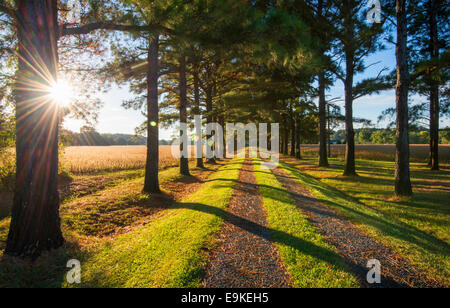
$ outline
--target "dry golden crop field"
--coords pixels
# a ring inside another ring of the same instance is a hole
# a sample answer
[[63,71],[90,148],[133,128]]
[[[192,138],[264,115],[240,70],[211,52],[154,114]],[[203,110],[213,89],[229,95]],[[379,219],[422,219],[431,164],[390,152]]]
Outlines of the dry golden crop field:
[[[146,146],[95,146],[93,147],[69,147],[65,149],[62,161],[64,168],[71,172],[76,174],[109,171],[113,171],[144,168],[146,160]],[[178,160],[172,156],[170,146],[160,146],[159,156],[160,164],[162,168],[176,164]]]
[[[62,159],[63,167],[69,171],[76,174],[102,172],[144,168],[146,159],[146,146],[94,146],[92,147],[68,147],[64,149],[64,153]],[[357,159],[375,160],[382,161],[393,161],[395,157],[395,145],[356,145],[356,155]],[[427,162],[429,150],[427,145],[411,145],[411,161],[424,163]],[[160,164],[161,168],[177,164],[179,160],[172,156],[170,146],[160,146]],[[440,145],[440,160],[444,163],[450,163],[450,145]],[[345,153],[345,145],[332,145],[332,157],[343,157]],[[307,155],[316,155],[318,149],[318,145],[302,145],[302,152]]]
[[[356,145],[356,158],[358,159],[382,161],[395,161],[395,145]],[[428,161],[429,149],[429,145],[410,145],[411,155],[411,161],[424,163]],[[450,163],[450,145],[440,145],[440,161],[444,163]],[[332,145],[332,149],[331,152],[333,157],[344,157],[345,153],[345,145]],[[316,154],[318,151],[318,145],[302,145],[302,152],[306,154]]]

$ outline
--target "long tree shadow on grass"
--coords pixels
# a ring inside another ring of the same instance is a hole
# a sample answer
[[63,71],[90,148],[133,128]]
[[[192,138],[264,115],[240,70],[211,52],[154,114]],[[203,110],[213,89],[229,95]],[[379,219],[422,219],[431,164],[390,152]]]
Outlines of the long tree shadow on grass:
[[[318,198],[314,199],[331,207],[340,209],[344,212],[346,217],[352,220],[361,222],[376,229],[384,234],[412,243],[437,255],[450,255],[450,246],[445,242],[416,228],[406,224],[393,218],[389,221],[383,217],[383,213],[371,208],[369,209],[377,214],[377,216],[373,216],[345,205],[348,202],[355,202],[362,206],[367,207],[357,200],[354,200],[335,188],[322,183],[318,184],[315,178],[305,174],[301,174],[307,179],[301,178],[307,182],[311,181],[310,183],[323,194],[331,196],[336,196],[335,200],[340,200],[343,202],[334,202],[327,200]],[[264,185],[259,186],[264,187],[285,194],[285,190]],[[354,270],[360,273],[363,269],[356,265]],[[279,195],[275,199],[282,202],[286,201]],[[228,181],[239,182],[235,180],[223,179],[219,181]],[[353,201],[343,200],[347,198]],[[318,210],[314,210],[319,214],[324,214],[318,212]],[[305,198],[305,196],[300,197]]]
[[[368,207],[363,203],[356,199],[352,198],[341,191],[320,181],[313,177],[297,170],[296,168],[289,165],[285,165],[287,169],[291,171],[297,178],[311,186],[321,194],[327,196],[332,197],[334,201],[319,199],[317,200],[331,207],[339,209],[345,216],[351,220],[360,222],[370,226],[389,236],[412,243],[437,255],[444,254],[448,256],[450,253],[450,246],[445,242],[414,227],[390,217],[389,221],[385,218],[385,214],[375,209]],[[377,215],[370,215],[347,205],[348,202],[352,202],[371,211]]]
[[[333,187],[328,185],[309,175],[302,173],[290,165],[285,166],[303,181],[317,189],[321,194],[334,197],[334,200],[338,200],[342,202],[335,202],[321,198],[315,199],[333,208],[337,208],[341,210],[345,213],[347,217],[355,221],[359,221],[374,228],[387,235],[412,243],[437,255],[445,254],[450,256],[450,245],[443,241],[414,227],[397,220],[391,216],[389,220],[384,218],[385,214],[377,210],[367,206],[358,200]],[[376,216],[367,214],[344,204],[352,202],[367,209],[376,213]],[[263,185],[259,186],[273,190],[277,190],[280,194],[285,192],[285,190]],[[221,181],[230,181],[238,183],[238,180],[222,179],[215,179]],[[286,201],[281,198],[275,198],[279,201]],[[254,171],[264,173],[264,171]],[[305,196],[300,197],[305,198]]]
[[[80,246],[74,241],[69,240],[62,248],[45,253],[43,256],[34,261],[27,259],[14,258],[1,254],[5,246],[6,235],[9,228],[9,224],[4,223],[0,225],[0,234],[4,234],[1,239],[0,245],[0,288],[36,288],[60,288],[66,281],[66,274],[71,269],[66,267],[68,261],[72,259],[77,259],[83,264],[89,257],[88,252],[83,252]],[[141,216],[146,216],[153,215],[160,211],[169,207],[176,202],[172,195],[162,193],[155,195],[147,195],[143,194],[141,198],[126,200],[121,200],[117,205],[103,209],[97,213],[84,212],[83,215],[78,214],[75,218],[79,228],[75,228],[67,224],[67,217],[63,216],[63,226],[72,232],[88,235],[100,236],[104,234],[96,230],[96,225],[111,225],[111,232],[106,233],[114,233],[117,228],[124,228],[131,224]],[[201,179],[195,176],[181,176],[172,181],[181,185],[196,183],[204,183]],[[132,219],[124,219],[124,211],[130,210],[129,215],[137,216]],[[90,219],[93,214],[95,217],[94,222]],[[133,211],[133,209],[142,209],[138,210]]]
[[[263,235],[266,234],[270,235],[270,238],[265,237],[269,241],[290,247],[300,252],[320,260],[326,263],[350,274],[352,274],[352,272],[341,256],[332,250],[318,246],[306,240],[294,236],[285,232],[260,225],[241,217],[235,215],[225,210],[216,207],[198,203],[177,203],[172,207],[179,209],[186,209],[214,215],[235,226],[248,232],[260,237],[264,237]],[[366,271],[368,270],[357,264],[350,265],[360,271]],[[247,252],[243,251],[241,252],[244,254]]]
[[78,260],[83,264],[88,257],[88,252],[83,252],[78,244],[69,241],[61,248],[46,253],[33,262],[31,259],[23,259],[4,255],[0,257],[0,288],[61,288],[66,282],[66,275],[72,269],[67,267],[68,261],[74,259]]

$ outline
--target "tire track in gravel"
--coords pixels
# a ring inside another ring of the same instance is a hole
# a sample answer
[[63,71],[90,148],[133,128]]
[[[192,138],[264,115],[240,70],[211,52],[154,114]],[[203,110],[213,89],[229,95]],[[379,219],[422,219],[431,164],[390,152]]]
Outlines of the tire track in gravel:
[[[299,209],[305,213],[309,218],[310,222],[317,227],[320,232],[330,244],[336,247],[339,252],[350,266],[358,277],[362,287],[375,288],[408,288],[412,287],[427,288],[435,288],[444,287],[436,281],[417,271],[409,262],[389,248],[379,242],[373,238],[365,234],[346,219],[340,216],[334,211],[318,200],[304,187],[291,177],[283,170],[279,168],[272,171],[278,180],[289,192],[294,198]],[[369,270],[366,266],[368,261],[373,259],[380,261],[381,265],[381,284],[371,284],[367,283],[367,275]]]
[[262,198],[259,194],[252,161],[248,158],[244,164],[238,181],[234,189],[234,194],[230,201],[228,216],[223,224],[219,237],[216,248],[211,252],[203,284],[207,288],[283,288],[290,287],[290,279],[281,261],[278,251],[270,238],[270,232],[267,226],[267,221]]

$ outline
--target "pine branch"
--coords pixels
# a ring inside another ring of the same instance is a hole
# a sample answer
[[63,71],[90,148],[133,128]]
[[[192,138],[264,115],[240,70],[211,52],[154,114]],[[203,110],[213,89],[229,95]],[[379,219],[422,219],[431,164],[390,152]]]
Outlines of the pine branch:
[[420,64],[418,70],[410,75],[410,81],[413,81],[419,78],[419,77],[429,75],[441,69],[450,67],[450,52],[447,52],[440,57],[440,58],[424,61]]
[[389,79],[390,75],[384,76],[380,75],[389,68],[383,68],[378,74],[375,78],[366,79],[360,82],[354,87],[353,92],[354,93],[353,100],[356,100],[367,95],[376,94],[382,91],[393,89],[396,85]]
[[0,12],[1,12],[11,17],[14,17],[16,15],[15,10],[7,5],[4,1],[0,1]]
[[339,79],[344,82],[345,82],[345,77],[344,75],[340,73],[338,69],[333,67],[333,66],[328,67],[328,69]]
[[172,30],[162,26],[153,24],[141,26],[137,25],[122,25],[111,23],[100,22],[96,22],[78,27],[71,27],[67,24],[63,25],[59,36],[78,35],[88,34],[97,30],[109,30],[113,31],[136,32],[146,32],[155,33],[174,34]]

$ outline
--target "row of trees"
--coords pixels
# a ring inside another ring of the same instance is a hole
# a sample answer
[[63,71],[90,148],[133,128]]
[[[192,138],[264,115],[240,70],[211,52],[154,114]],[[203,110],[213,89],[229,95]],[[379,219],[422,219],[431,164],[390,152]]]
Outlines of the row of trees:
[[[320,54],[314,58],[323,60],[318,64],[321,71],[315,76],[318,83],[319,109],[319,165],[324,167],[328,166],[326,151],[326,120],[327,100],[325,94],[326,88],[336,80],[343,81],[344,87],[346,144],[345,167],[344,175],[355,176],[355,138],[353,110],[353,101],[367,95],[394,88],[396,92],[396,108],[386,111],[384,116],[391,115],[395,116],[397,156],[396,169],[396,194],[400,196],[408,196],[412,194],[409,170],[409,133],[410,119],[416,119],[418,113],[424,114],[424,109],[429,111],[430,149],[430,165],[433,170],[439,170],[438,146],[439,142],[439,121],[442,114],[448,114],[448,90],[446,86],[448,78],[448,5],[441,1],[384,1],[383,6],[383,22],[377,25],[368,25],[366,12],[363,8],[366,3],[362,1],[343,0],[345,1],[301,1],[310,9],[303,12],[319,21],[314,26],[317,31],[314,36],[318,39]],[[397,65],[395,72],[382,76],[383,71],[373,78],[354,84],[354,76],[368,68],[364,61],[371,53],[384,49],[389,42],[395,45]],[[283,153],[288,154],[287,143],[290,135],[295,136],[293,114],[288,121],[291,125],[285,123]],[[429,98],[429,103],[409,108],[408,99],[411,93],[418,93]],[[416,109],[416,114],[410,118],[410,109]],[[294,145],[296,138],[291,138]],[[291,154],[296,154],[292,149]]]
[[[16,116],[17,179],[11,225],[6,252],[14,255],[37,256],[44,250],[59,247],[63,241],[59,218],[59,200],[57,187],[58,145],[58,129],[66,110],[61,110],[48,96],[48,91],[62,74],[69,72],[84,80],[99,79],[102,84],[115,83],[129,86],[134,99],[124,102],[124,107],[141,110],[147,119],[138,130],[146,132],[148,149],[144,193],[159,193],[158,172],[158,149],[159,127],[177,122],[191,123],[194,115],[202,114],[208,122],[277,122],[281,124],[281,148],[283,153],[299,156],[302,139],[311,140],[318,131],[320,144],[319,166],[327,167],[327,126],[331,127],[332,114],[337,110],[325,93],[336,80],[344,84],[346,146],[345,175],[356,175],[354,122],[362,121],[353,117],[353,101],[367,95],[392,88],[396,78],[396,133],[397,151],[396,195],[408,195],[412,193],[409,175],[409,135],[408,98],[411,76],[427,85],[440,89],[445,80],[445,58],[439,52],[446,47],[439,31],[443,8],[439,1],[386,1],[382,23],[368,24],[366,2],[354,0],[233,1],[181,0],[151,0],[76,1],[79,14],[75,20],[67,21],[71,11],[67,1],[45,0],[1,0],[0,15],[6,30],[5,35],[11,35],[10,46],[1,46],[9,51],[2,54],[16,70],[12,79],[15,85],[14,90],[4,84],[14,103]],[[383,48],[387,40],[396,43],[397,67],[395,78],[379,75],[355,84],[355,74],[365,71],[367,56]],[[437,52],[419,58],[410,56],[408,37],[428,37],[423,30],[412,26],[421,15],[430,17],[430,27],[438,23]],[[94,115],[100,103],[87,97],[73,106],[72,111],[80,116]],[[74,64],[74,59],[83,58],[83,51],[92,53],[90,58],[100,55],[100,59],[82,67]],[[186,158],[180,159],[180,173],[188,175],[190,169]],[[389,35],[396,30],[396,42]],[[203,158],[196,162],[202,168]],[[429,131],[437,129],[434,122]],[[412,58],[419,61],[412,66]],[[428,4],[438,9],[428,9]],[[434,91],[433,102],[438,92]],[[318,108],[314,102],[318,98]]]

